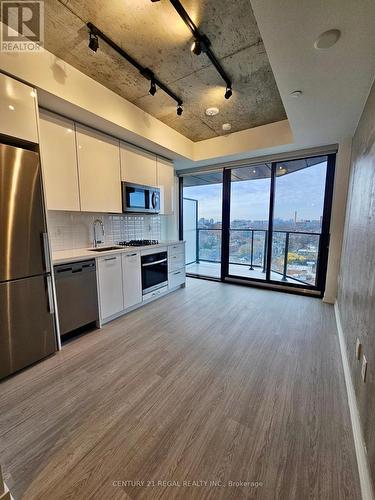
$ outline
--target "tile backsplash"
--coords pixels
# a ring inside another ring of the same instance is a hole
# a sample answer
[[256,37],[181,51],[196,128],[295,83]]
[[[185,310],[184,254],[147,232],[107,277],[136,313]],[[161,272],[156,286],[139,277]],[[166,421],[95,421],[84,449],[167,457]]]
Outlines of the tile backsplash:
[[[136,214],[138,215],[92,213],[60,211],[48,211],[48,221],[50,240],[53,251],[91,247],[93,243],[93,223],[95,219],[99,219],[103,221],[104,227],[104,243],[109,245],[128,240],[135,239],[161,239],[161,223],[159,215]],[[98,225],[98,233],[100,236],[100,230]]]

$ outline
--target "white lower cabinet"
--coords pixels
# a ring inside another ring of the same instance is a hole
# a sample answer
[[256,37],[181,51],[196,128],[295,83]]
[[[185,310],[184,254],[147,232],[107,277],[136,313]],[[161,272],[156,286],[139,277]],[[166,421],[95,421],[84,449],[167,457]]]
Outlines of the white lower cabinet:
[[176,271],[169,273],[168,282],[168,288],[171,289],[175,288],[184,284],[186,280],[185,268],[183,268]]
[[168,247],[168,288],[172,289],[185,284],[186,279],[185,264],[185,243],[178,243]]
[[100,316],[102,320],[121,312],[124,308],[122,268],[121,254],[119,255],[111,255],[107,257],[102,257],[98,259],[98,277],[100,301]]
[[141,265],[141,261],[140,252],[130,253],[122,254],[122,271],[123,281],[124,309],[126,309],[136,305],[142,301]]
[[[185,284],[186,275],[185,274],[184,243],[176,243],[178,244],[168,246],[168,285],[144,295],[142,293],[142,278],[141,255],[140,251],[132,251],[117,253],[113,255],[97,257],[98,287],[99,291],[100,313],[101,324],[103,324],[109,321],[113,318],[142,303],[152,300],[176,288]],[[151,252],[165,251],[165,247],[152,250]]]

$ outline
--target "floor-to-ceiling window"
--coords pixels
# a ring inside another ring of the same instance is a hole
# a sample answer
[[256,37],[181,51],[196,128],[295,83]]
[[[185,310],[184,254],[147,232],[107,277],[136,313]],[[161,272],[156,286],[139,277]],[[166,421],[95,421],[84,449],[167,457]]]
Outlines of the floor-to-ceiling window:
[[184,176],[183,181],[183,237],[186,242],[186,270],[189,274],[214,278],[220,278],[221,274],[222,219],[222,171]]
[[273,221],[272,254],[271,269],[275,271],[272,277],[276,280],[288,283],[296,282],[308,286],[316,286],[317,280],[320,240],[322,233],[327,165],[327,156],[277,163],[275,170],[275,187]]
[[269,204],[270,192],[271,164],[266,163],[247,167],[236,168],[231,170],[230,200],[229,255],[229,275],[253,278],[264,280],[266,276],[267,239],[269,222]]
[[298,288],[320,294],[324,288],[329,239],[329,224],[334,171],[335,154],[279,162],[267,162],[208,172],[191,174],[183,177],[183,236],[187,243],[187,272],[193,275],[210,277],[230,281],[239,279],[269,286]]

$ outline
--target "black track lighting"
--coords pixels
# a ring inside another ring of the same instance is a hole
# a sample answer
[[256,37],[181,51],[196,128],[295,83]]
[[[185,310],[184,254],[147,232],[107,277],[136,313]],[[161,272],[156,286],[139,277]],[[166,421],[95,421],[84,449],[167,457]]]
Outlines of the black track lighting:
[[[178,14],[191,32],[194,39],[194,43],[191,47],[192,52],[198,55],[204,52],[210,60],[213,65],[224,81],[227,87],[226,98],[229,99],[232,94],[232,90],[231,88],[232,84],[231,80],[212,50],[210,41],[208,37],[202,33],[200,31],[194,23],[183,6],[180,0],[170,0],[170,2]],[[150,0],[154,3],[160,0]]]
[[97,35],[93,34],[95,33],[90,32],[89,35],[89,47],[92,51],[96,52],[98,50],[99,46],[99,41]]
[[157,90],[156,84],[154,80],[151,80],[151,83],[149,93],[152,97],[153,96],[156,94]]
[[99,45],[98,38],[102,40],[129,63],[138,70],[143,77],[151,83],[150,90],[150,94],[154,95],[158,89],[162,90],[176,102],[179,107],[181,107],[183,102],[181,98],[174,93],[168,86],[158,79],[151,69],[143,66],[122,48],[91,22],[88,22],[87,25],[90,35],[89,48],[95,51],[98,49]]
[[180,116],[183,114],[183,109],[182,105],[179,104],[177,107],[177,115]]
[[191,51],[196,55],[200,55],[202,51],[202,49],[201,42],[197,39],[192,43],[191,47]]
[[231,87],[227,87],[226,90],[225,95],[225,99],[230,99],[230,98],[232,95],[233,94],[232,89]]

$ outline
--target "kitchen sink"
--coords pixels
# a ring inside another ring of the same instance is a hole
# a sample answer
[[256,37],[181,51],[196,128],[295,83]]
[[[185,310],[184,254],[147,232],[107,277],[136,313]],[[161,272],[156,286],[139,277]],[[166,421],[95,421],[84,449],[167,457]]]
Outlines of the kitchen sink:
[[108,247],[92,248],[88,250],[95,252],[102,252],[114,250],[119,250],[123,248],[120,246],[110,246]]

